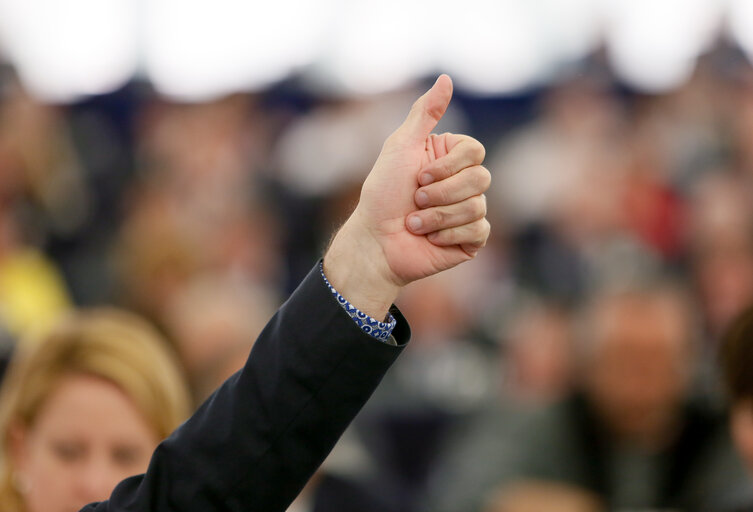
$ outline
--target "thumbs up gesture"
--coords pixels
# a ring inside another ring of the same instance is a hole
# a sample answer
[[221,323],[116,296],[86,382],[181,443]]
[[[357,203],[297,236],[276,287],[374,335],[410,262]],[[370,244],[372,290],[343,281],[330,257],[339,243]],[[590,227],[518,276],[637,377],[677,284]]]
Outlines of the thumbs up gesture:
[[490,172],[481,166],[485,153],[484,147],[472,137],[446,133],[438,136],[431,133],[445,112],[452,96],[452,83],[448,75],[441,75],[431,89],[415,102],[403,124],[387,139],[372,170],[364,183],[357,207],[335,237],[324,259],[325,274],[336,289],[364,312],[378,318],[383,318],[403,285],[453,267],[474,257],[479,249],[485,245],[490,229],[486,216],[485,192],[490,184]]

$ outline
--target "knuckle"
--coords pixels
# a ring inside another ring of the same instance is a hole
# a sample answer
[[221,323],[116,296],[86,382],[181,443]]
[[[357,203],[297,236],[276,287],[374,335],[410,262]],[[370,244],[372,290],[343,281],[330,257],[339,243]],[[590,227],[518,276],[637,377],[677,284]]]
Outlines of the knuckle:
[[487,211],[486,201],[484,196],[480,195],[475,197],[473,201],[473,213],[476,218],[483,217],[486,215]]
[[438,122],[442,118],[444,110],[443,105],[437,103],[433,103],[429,102],[431,103],[427,105],[421,105],[426,114]]
[[447,218],[446,214],[442,210],[437,208],[432,213],[429,223],[430,226],[435,228],[441,226],[445,223]]
[[475,179],[476,179],[475,183],[481,191],[486,191],[489,187],[491,183],[491,174],[485,167],[481,166],[476,167]]
[[442,117],[442,109],[439,107],[430,107],[432,108],[427,108],[425,111],[427,115],[438,122]]
[[486,230],[484,224],[484,219],[480,219],[473,223],[468,226],[469,230],[468,235],[468,243],[477,247],[483,247],[486,240]]
[[451,195],[450,190],[446,187],[438,187],[436,191],[437,204],[445,205],[450,203]]
[[458,167],[456,163],[452,161],[452,159],[448,158],[444,159],[440,167],[440,172],[442,173],[442,177],[448,177],[453,175]]
[[471,145],[472,154],[474,161],[480,164],[484,159],[486,155],[486,150],[482,143],[475,139],[471,139],[472,142]]
[[484,189],[487,190],[491,184],[492,178],[491,172],[485,167],[482,167],[483,171],[484,179]]
[[483,219],[482,227],[483,226],[482,232],[481,247],[484,247],[490,235],[491,230],[491,226],[488,220],[487,219]]
[[483,238],[485,232],[484,219],[480,219],[473,223],[473,235],[478,242]]

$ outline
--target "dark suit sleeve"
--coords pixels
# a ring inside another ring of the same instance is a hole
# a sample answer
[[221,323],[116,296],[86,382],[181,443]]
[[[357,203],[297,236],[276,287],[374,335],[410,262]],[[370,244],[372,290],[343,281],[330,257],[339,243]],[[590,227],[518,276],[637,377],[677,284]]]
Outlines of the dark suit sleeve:
[[268,324],[258,339],[244,368],[229,379],[201,406],[195,414],[156,448],[146,474],[126,479],[117,486],[108,501],[84,507],[84,512],[161,512],[220,511],[267,512],[284,511],[329,452],[341,434],[369,397],[408,339],[410,330],[401,314],[393,308],[398,324],[393,334],[399,346],[391,346],[364,334],[335,301],[315,267]]

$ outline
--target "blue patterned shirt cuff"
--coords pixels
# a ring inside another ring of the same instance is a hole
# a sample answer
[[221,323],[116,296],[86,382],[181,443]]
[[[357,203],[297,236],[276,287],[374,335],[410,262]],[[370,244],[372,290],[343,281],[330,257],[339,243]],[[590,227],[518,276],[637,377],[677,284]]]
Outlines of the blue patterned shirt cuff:
[[365,333],[383,342],[390,342],[392,332],[395,328],[397,321],[390,312],[384,322],[375,319],[367,315],[352,305],[339,293],[335,289],[328,280],[323,271],[323,263],[320,262],[319,267],[322,278],[338,303],[360,328]]

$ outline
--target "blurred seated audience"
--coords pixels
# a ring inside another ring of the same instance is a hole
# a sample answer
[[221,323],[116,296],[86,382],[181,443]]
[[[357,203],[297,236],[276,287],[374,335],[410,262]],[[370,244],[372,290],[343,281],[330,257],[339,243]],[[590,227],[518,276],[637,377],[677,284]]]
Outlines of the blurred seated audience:
[[[726,326],[753,297],[753,72],[747,60],[732,63],[708,53],[685,85],[659,95],[626,91],[604,74],[589,71],[520,96],[461,101],[438,131],[463,131],[466,123],[481,137],[500,141],[490,153],[494,178],[488,207],[494,217],[496,256],[484,255],[494,277],[422,283],[401,299],[414,327],[414,341],[357,422],[386,492],[371,502],[385,511],[396,500],[411,509],[427,484],[427,472],[444,460],[431,479],[432,512],[478,510],[575,509],[589,500],[569,499],[587,488],[610,507],[686,503],[705,490],[712,510],[719,508],[712,489],[727,489],[729,501],[749,495],[717,414],[696,400],[695,390],[721,407],[715,353]],[[333,226],[347,216],[372,158],[412,94],[406,91],[361,98],[315,96],[288,83],[256,95],[238,94],[200,104],[173,103],[136,87],[68,106],[39,103],[13,79],[0,95],[0,371],[17,340],[45,330],[72,306],[115,301],[141,313],[171,335],[197,400],[241,366],[271,303],[302,276]],[[582,336],[575,341],[568,308],[620,273],[624,282],[656,268],[675,271],[692,284],[699,310],[693,324],[647,292],[642,305],[604,293],[595,296]],[[294,510],[370,510],[352,491],[363,482],[325,467]],[[746,442],[747,398],[728,382],[733,398],[733,431],[743,454],[753,451]],[[500,368],[493,345],[500,316],[505,316]],[[542,303],[521,305],[518,289],[534,292]],[[745,355],[734,354],[726,364],[737,363],[741,380],[746,379]],[[692,336],[702,341],[688,356],[671,354],[684,354]],[[23,473],[17,471],[16,489],[26,489]],[[0,510],[26,510],[5,500]]]
[[76,510],[91,502],[106,499],[116,484],[126,477],[144,472],[158,443],[175,429],[190,413],[189,395],[176,359],[156,330],[135,315],[114,309],[97,309],[70,314],[40,338],[21,341],[0,392],[0,431],[3,435],[0,450],[0,510],[7,512],[68,512]]
[[475,467],[468,475],[451,470],[455,461],[448,461],[443,480],[435,481],[433,511],[477,511],[492,490],[526,480],[565,484],[596,494],[609,510],[671,508],[691,511],[722,507],[741,496],[753,496],[750,484],[730,442],[723,416],[694,398],[691,389],[694,361],[692,313],[684,293],[670,285],[657,282],[646,286],[601,291],[584,310],[576,354],[577,375],[576,390],[563,401],[530,414],[489,414],[489,421],[480,422],[479,430],[465,435],[464,447],[456,452],[456,460],[470,459]]

